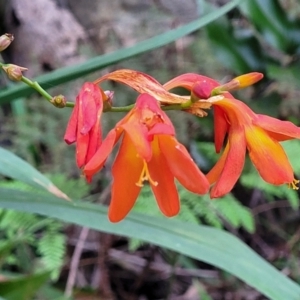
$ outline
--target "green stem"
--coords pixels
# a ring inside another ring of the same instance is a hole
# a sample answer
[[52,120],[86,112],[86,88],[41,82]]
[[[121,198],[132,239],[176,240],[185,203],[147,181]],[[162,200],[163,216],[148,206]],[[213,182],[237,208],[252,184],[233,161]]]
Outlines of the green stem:
[[121,107],[111,107],[107,110],[105,111],[110,112],[127,112],[131,110],[134,106],[134,104],[130,105]]
[[179,106],[181,106],[181,109],[186,109],[190,107],[193,103],[193,102],[191,99],[187,101],[188,102],[183,103]]
[[40,86],[38,82],[35,81],[35,82],[32,81],[28,78],[24,76],[23,75],[21,81],[23,82],[34,89],[42,96],[47,100],[48,100],[50,103],[53,97]]
[[[30,87],[34,89],[49,102],[53,104],[52,101],[53,97],[46,91],[43,89],[37,81],[33,81],[28,78],[24,76],[23,75],[21,81]],[[189,108],[193,103],[191,100],[187,101],[187,102],[179,104],[169,105],[162,106],[161,109],[165,111],[174,110],[181,110]],[[131,105],[119,107],[111,107],[107,109],[104,109],[104,112],[127,112],[131,110],[134,106],[134,104]],[[66,102],[66,107],[70,107],[73,108],[75,104],[74,102]],[[0,67],[7,65],[5,64],[4,64],[0,62]]]
[[[182,103],[182,104],[169,105],[161,106],[161,108],[163,111],[176,110],[180,110],[185,109],[189,107],[190,107],[191,103],[188,103],[188,106],[186,103]],[[127,112],[131,110],[134,106],[136,104],[133,104],[131,105],[119,107],[111,107],[108,109],[103,111],[106,112]],[[190,102],[189,100],[188,102]]]
[[[53,97],[41,87],[37,81],[34,81],[34,82],[28,78],[24,76],[22,76],[21,81],[25,83],[27,85],[34,89],[42,96],[48,101],[51,102],[51,101]],[[5,64],[1,62],[0,63],[0,67],[7,66],[11,64]]]
[[181,110],[185,108],[185,104],[184,106],[185,103],[181,104],[179,104],[169,105],[161,106],[161,109],[165,111],[174,110]]
[[66,107],[72,107],[73,108],[75,104],[74,102],[66,102]]

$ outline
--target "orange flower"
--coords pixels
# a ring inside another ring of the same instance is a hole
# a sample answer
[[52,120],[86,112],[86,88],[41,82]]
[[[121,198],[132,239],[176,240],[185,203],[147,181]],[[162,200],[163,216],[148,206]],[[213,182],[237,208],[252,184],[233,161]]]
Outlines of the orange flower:
[[[299,182],[294,177],[293,170],[285,153],[279,142],[300,137],[300,128],[290,122],[277,120],[277,119],[263,115],[256,114],[244,103],[234,98],[231,94],[222,91],[223,97],[216,98],[212,97],[207,100],[211,103],[214,109],[214,117],[215,145],[218,154],[223,146],[227,134],[227,142],[220,159],[207,175],[210,184],[215,184],[212,189],[210,194],[212,198],[220,197],[231,191],[238,179],[242,171],[244,165],[246,149],[248,149],[251,160],[261,176],[267,182],[276,185],[287,183],[294,188],[297,188],[295,184]],[[197,90],[193,89],[196,81],[200,86],[204,80],[206,87],[208,83],[214,92],[218,90],[219,84],[215,81],[196,74],[184,74],[172,80],[163,86],[168,89],[178,86],[182,86],[190,90],[195,94],[199,94]],[[255,73],[251,73],[237,79],[242,78],[241,87],[245,87],[247,82],[252,83],[263,77]]]
[[248,149],[249,155],[254,165],[263,179],[270,184],[279,185],[286,183],[290,184],[293,188],[297,188],[295,184],[299,182],[294,179],[293,170],[286,155],[284,150],[279,142],[300,137],[300,128],[287,121],[281,121],[268,116],[255,114],[247,105],[237,99],[224,99],[214,103],[215,135],[215,140],[216,150],[219,152],[227,133],[228,135],[227,142],[220,159],[207,175],[209,182],[215,184],[211,191],[211,197],[214,198],[223,196],[231,190],[241,174],[244,164],[246,148]]
[[161,110],[157,101],[151,96],[147,94],[141,94],[138,98],[134,108],[110,131],[100,147],[92,159],[88,162],[83,171],[88,180],[91,180],[92,176],[102,168],[108,156],[119,139],[123,136],[120,148],[112,168],[113,180],[111,203],[109,209],[109,219],[113,222],[117,222],[123,219],[129,212],[135,203],[144,181],[148,181],[156,198],[159,208],[166,216],[170,217],[178,214],[180,207],[178,194],[174,180],[175,178],[184,186],[191,191],[198,194],[204,194],[208,192],[209,184],[205,176],[201,173],[184,146],[178,142],[174,136],[174,128],[168,116]]
[[103,102],[106,98],[106,96],[102,90],[96,85],[87,81],[82,87],[76,99],[76,102],[69,121],[64,137],[65,143],[70,144],[76,142],[76,161],[79,168],[83,167],[91,158],[95,153],[101,144],[101,128],[99,124],[103,108]]

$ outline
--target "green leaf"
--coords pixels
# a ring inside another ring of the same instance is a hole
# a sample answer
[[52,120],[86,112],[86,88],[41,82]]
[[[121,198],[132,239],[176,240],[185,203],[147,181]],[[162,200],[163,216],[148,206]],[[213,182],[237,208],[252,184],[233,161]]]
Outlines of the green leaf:
[[221,63],[222,63],[228,68],[239,74],[240,73],[246,73],[255,70],[264,72],[265,68],[264,62],[265,58],[257,39],[250,32],[244,31],[237,32],[225,17],[213,22],[206,26],[205,30],[209,38],[209,42],[212,44],[212,48]]
[[4,297],[7,300],[32,300],[34,295],[41,286],[46,282],[51,273],[47,272],[45,273],[40,273],[28,276],[22,276],[10,279],[0,282],[0,295]]
[[0,241],[0,266],[5,260],[6,256],[8,256],[11,252],[11,250],[15,245],[16,247],[17,241],[15,240],[11,241]]
[[53,194],[61,198],[68,200],[69,198],[61,191],[48,179],[38,171],[29,164],[11,152],[1,147],[0,148],[0,174],[18,180],[36,188],[44,189]]
[[293,54],[299,44],[299,32],[300,28],[295,24],[290,21],[286,12],[280,4],[278,0],[249,0],[244,2],[241,8],[243,12],[257,28],[261,33],[264,37],[267,42],[273,46],[277,48],[290,54]]
[[74,300],[74,298],[72,298],[64,296],[64,292],[56,288],[52,285],[48,284],[44,284],[38,292],[37,297],[38,295],[37,299],[48,300]]
[[[107,54],[93,58],[81,64],[76,65],[59,69],[47,74],[40,76],[35,79],[42,86],[44,85],[53,87],[86,75],[101,69],[132,57],[146,52],[163,46],[175,41],[180,38],[189,34],[197,30],[230,11],[244,0],[232,0],[232,1],[208,14],[194,21],[180,27],[148,39],[128,48],[121,49],[112,53]],[[27,96],[33,93],[35,91],[24,84],[19,84],[0,92],[0,104],[12,101],[17,98]]]
[[121,235],[131,238],[137,238],[178,252],[213,265],[231,273],[255,288],[267,297],[274,300],[288,299],[293,300],[299,300],[300,287],[286,276],[277,270],[236,237],[224,231],[214,228],[175,221],[171,219],[166,219],[148,216],[136,213],[132,213],[123,221],[117,224],[110,223],[107,218],[107,210],[104,206],[80,201],[72,202],[63,201],[51,195],[43,195],[28,191],[19,191],[10,189],[0,188],[0,206],[4,208],[37,213],[104,232]]

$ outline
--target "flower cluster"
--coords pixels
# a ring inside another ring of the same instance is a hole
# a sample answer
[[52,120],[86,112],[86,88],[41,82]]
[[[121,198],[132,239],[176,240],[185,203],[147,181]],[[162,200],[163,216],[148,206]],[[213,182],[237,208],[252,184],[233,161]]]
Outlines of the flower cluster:
[[[76,162],[89,183],[93,176],[103,168],[108,157],[119,140],[122,140],[112,168],[113,177],[111,203],[109,209],[109,218],[113,223],[122,220],[132,208],[145,181],[150,185],[159,207],[163,214],[169,217],[179,214],[180,202],[175,183],[175,178],[189,191],[201,195],[210,192],[211,199],[221,197],[230,192],[241,174],[244,164],[247,150],[250,158],[260,175],[266,182],[276,185],[287,184],[296,189],[299,181],[295,179],[292,167],[282,147],[279,142],[287,140],[300,138],[300,128],[290,122],[254,113],[246,104],[235,98],[230,91],[246,87],[255,83],[263,77],[261,73],[251,73],[240,76],[223,85],[208,77],[197,74],[189,73],[178,76],[163,85],[149,75],[137,71],[124,69],[109,73],[91,83],[85,83],[78,95],[65,135],[65,141],[69,144],[76,142]],[[205,109],[213,108],[214,116],[214,138],[216,153],[222,152],[219,160],[206,175],[201,172],[184,146],[176,140],[173,124],[164,111],[171,109],[182,110],[200,117],[207,116]],[[102,90],[99,86],[104,80],[111,80],[128,85],[140,94],[134,106],[128,107],[129,112],[102,140],[100,120],[103,111],[113,111],[118,108],[112,107],[112,92]],[[169,91],[177,87],[182,87],[190,91],[190,96],[180,96]]]

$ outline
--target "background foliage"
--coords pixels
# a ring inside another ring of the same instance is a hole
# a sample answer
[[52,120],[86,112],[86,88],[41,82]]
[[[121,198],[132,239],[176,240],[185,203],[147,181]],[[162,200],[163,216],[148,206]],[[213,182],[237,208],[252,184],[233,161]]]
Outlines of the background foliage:
[[[144,189],[131,215],[119,225],[111,225],[106,219],[106,205],[109,199],[110,162],[93,185],[87,187],[74,164],[74,148],[64,145],[62,138],[69,113],[67,109],[57,110],[36,95],[32,89],[24,85],[10,85],[2,74],[0,78],[3,87],[0,91],[0,145],[4,148],[0,160],[0,207],[0,264],[1,268],[0,295],[8,300],[21,299],[67,299],[72,294],[77,299],[99,295],[104,299],[138,299],[143,296],[153,299],[199,299],[233,299],[298,299],[300,277],[299,258],[299,196],[297,191],[269,185],[262,181],[248,160],[243,174],[233,192],[222,199],[211,201],[206,195],[200,199],[179,187],[182,203],[181,214],[173,220],[165,220],[158,210],[149,189]],[[62,93],[73,99],[83,81],[95,79],[99,74],[118,68],[133,68],[147,72],[163,82],[183,72],[194,72],[213,77],[222,82],[242,73],[257,71],[265,73],[265,80],[253,88],[235,94],[256,111],[294,122],[299,125],[299,102],[300,8],[298,1],[263,0],[227,1],[198,1],[190,19],[182,19],[163,1],[156,1],[145,8],[150,16],[134,35],[134,45],[129,45],[111,21],[101,40],[91,34],[80,50],[88,60],[67,66],[62,65],[43,75],[37,74],[37,81],[54,94]],[[178,137],[188,148],[202,170],[207,171],[217,159],[212,142],[212,118],[200,119],[185,115],[169,114],[176,126]],[[299,153],[299,140],[284,144],[297,176],[300,172]],[[136,95],[123,87],[108,84],[114,91],[119,104],[131,103]],[[84,200],[71,204],[48,193],[52,182],[71,198]],[[121,117],[105,114],[103,123],[106,131]],[[7,152],[8,149],[45,174],[37,173]],[[14,59],[13,50],[2,58],[10,63]],[[81,247],[81,256],[76,260],[82,267],[74,267],[76,252]],[[33,180],[37,175],[44,184],[40,186]],[[69,2],[68,9],[81,19]],[[162,21],[171,19],[168,30]],[[173,29],[170,24],[186,23]],[[143,9],[136,4],[141,16]],[[9,25],[3,21],[3,30]],[[71,226],[70,222],[84,227]],[[223,230],[233,233],[238,239]],[[113,233],[127,238],[116,237]],[[283,272],[278,272],[271,264]],[[135,8],[131,2],[128,7]],[[61,7],[64,1],[58,1]],[[240,241],[249,245],[252,250]]]

